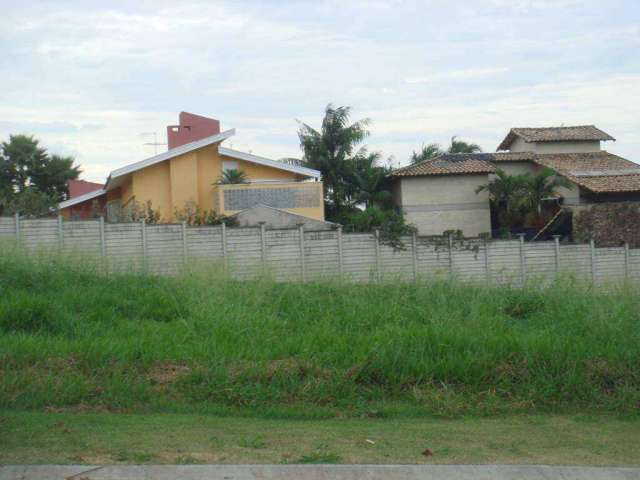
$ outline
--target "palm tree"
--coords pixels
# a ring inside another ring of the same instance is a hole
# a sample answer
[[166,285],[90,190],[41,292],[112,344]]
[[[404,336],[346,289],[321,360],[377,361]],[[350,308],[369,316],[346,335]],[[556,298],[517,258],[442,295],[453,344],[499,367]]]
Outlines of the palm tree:
[[330,103],[326,108],[320,132],[305,123],[300,123],[298,134],[303,155],[304,166],[321,171],[325,189],[325,200],[329,211],[339,212],[352,204],[356,190],[350,182],[352,176],[354,159],[358,154],[363,155],[364,149],[355,152],[356,147],[370,134],[366,127],[370,124],[370,119],[363,119],[350,124],[350,107],[344,106],[335,108]]
[[446,152],[441,150],[440,145],[436,143],[432,143],[427,145],[423,145],[419,152],[413,152],[409,162],[412,164],[416,164],[429,159],[434,158]]
[[456,136],[451,137],[451,144],[448,149],[447,152],[451,154],[468,153],[478,153],[482,152],[481,147],[477,144],[473,143],[469,143],[461,140],[457,140]]
[[498,213],[498,218],[501,225],[511,227],[515,226],[521,222],[524,214],[525,206],[523,201],[526,197],[528,184],[527,174],[515,175],[509,175],[501,169],[496,169],[496,176],[489,184],[481,186],[476,189],[476,194],[482,191],[487,191],[492,204]]
[[355,199],[357,203],[364,203],[367,209],[377,205],[384,207],[390,203],[391,197],[391,193],[385,189],[386,177],[391,169],[378,165],[381,155],[379,152],[366,153],[355,158],[352,182],[357,191],[355,195]]
[[244,184],[249,182],[247,175],[243,171],[235,169],[228,169],[223,171],[223,173],[219,179],[218,184]]
[[544,170],[534,175],[529,174],[525,174],[526,188],[526,195],[524,201],[527,209],[532,212],[535,211],[539,216],[542,212],[542,203],[545,199],[549,199],[557,196],[557,190],[562,187],[572,189],[572,184],[566,178],[558,176],[551,168],[545,168]]

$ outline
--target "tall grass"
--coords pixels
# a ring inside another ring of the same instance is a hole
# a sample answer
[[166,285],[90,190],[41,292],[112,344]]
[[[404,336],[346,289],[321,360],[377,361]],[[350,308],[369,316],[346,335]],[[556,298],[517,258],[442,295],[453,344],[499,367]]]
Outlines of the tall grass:
[[631,285],[602,292],[564,279],[548,287],[533,286],[523,289],[442,282],[414,284],[275,283],[267,279],[241,282],[225,279],[221,269],[190,269],[175,277],[153,277],[130,272],[102,275],[97,265],[58,255],[29,256],[6,248],[0,256],[0,408],[98,408],[133,411],[224,411],[238,409],[251,414],[301,415],[484,414],[548,410],[637,412],[640,405],[640,293]]

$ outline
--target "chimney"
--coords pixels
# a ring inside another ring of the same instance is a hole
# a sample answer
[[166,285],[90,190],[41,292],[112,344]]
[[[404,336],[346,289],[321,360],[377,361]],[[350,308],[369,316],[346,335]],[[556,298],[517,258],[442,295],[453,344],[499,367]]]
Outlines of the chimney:
[[175,125],[167,126],[167,137],[168,149],[172,149],[182,145],[220,133],[220,124],[219,120],[198,115],[183,111],[179,115],[179,125]]

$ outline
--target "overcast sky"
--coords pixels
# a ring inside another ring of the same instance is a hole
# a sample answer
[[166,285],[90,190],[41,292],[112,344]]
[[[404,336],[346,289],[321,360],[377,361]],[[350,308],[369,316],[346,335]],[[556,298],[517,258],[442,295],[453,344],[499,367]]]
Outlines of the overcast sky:
[[404,165],[412,151],[427,142],[447,143],[452,134],[480,144],[485,151],[494,151],[510,127],[595,124],[618,139],[605,145],[605,149],[640,163],[640,1],[515,0],[402,2],[398,1],[320,1],[192,2],[187,0],[162,2],[42,1],[3,2],[0,18],[0,140],[12,133],[34,133],[52,152],[76,156],[88,180],[102,181],[111,169],[153,155],[153,147],[142,145],[154,139],[144,132],[157,132],[159,141],[166,142],[165,125],[177,123],[178,112],[184,110],[221,119],[223,129],[236,127],[237,134],[229,141],[234,148],[273,158],[300,156],[296,118],[318,127],[326,103],[352,106],[354,119],[369,117],[373,121],[368,146]]

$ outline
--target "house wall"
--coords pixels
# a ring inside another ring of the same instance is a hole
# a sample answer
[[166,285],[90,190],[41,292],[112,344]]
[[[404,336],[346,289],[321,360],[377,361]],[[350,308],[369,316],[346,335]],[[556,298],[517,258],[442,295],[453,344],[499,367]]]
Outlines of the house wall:
[[407,222],[417,226],[420,235],[439,235],[448,230],[462,230],[465,236],[474,236],[491,231],[490,210],[488,193],[484,191],[477,194],[474,192],[479,186],[488,184],[488,174],[477,175],[455,175],[400,178],[401,206],[404,211]]
[[132,173],[133,175],[133,194],[137,202],[144,204],[150,200],[153,209],[159,212],[162,221],[171,221],[173,214],[170,181],[171,175],[169,162],[162,162]]
[[577,141],[573,142],[569,141],[553,142],[526,142],[520,138],[516,138],[511,145],[509,150],[513,152],[557,153],[570,153],[587,152],[600,151],[600,141]]
[[[258,202],[289,212],[318,220],[324,220],[324,212],[323,187],[321,182],[290,182],[288,183],[261,183],[237,185],[222,185],[218,187],[216,192],[217,200],[216,198],[217,211],[226,215],[234,214],[252,207],[253,206],[240,206],[233,200],[233,196],[242,203],[242,200],[248,200],[249,196],[249,191],[254,190],[253,195],[267,192],[272,189],[291,189],[295,192],[294,195],[295,202],[299,205],[290,208],[284,206],[267,204],[266,202]],[[227,199],[230,195],[231,199]]]
[[[232,160],[238,163],[239,169],[244,172],[250,180],[275,180],[289,182],[294,182],[303,178],[294,173],[279,169],[221,156],[218,152],[216,144],[175,157],[169,160],[132,173],[130,179],[125,180],[120,190],[122,206],[133,197],[141,204],[151,201],[152,207],[160,213],[162,222],[174,222],[175,211],[184,209],[189,202],[196,202],[202,210],[212,210],[216,208],[215,201],[218,189],[216,185],[222,174],[223,160]],[[321,200],[319,207],[296,209],[296,213],[324,221],[324,206]]]

